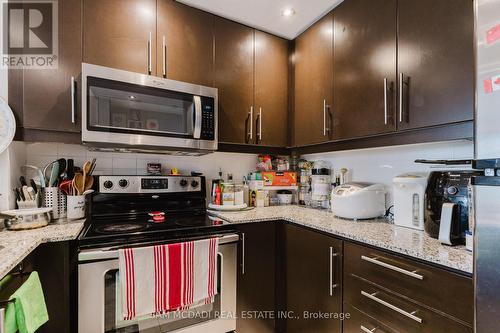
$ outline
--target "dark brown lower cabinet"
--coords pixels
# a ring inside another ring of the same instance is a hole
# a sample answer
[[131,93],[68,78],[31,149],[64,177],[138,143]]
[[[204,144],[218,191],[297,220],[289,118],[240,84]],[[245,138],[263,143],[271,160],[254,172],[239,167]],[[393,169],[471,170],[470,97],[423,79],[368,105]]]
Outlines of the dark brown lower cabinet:
[[239,253],[239,270],[237,280],[237,333],[268,333],[275,332],[275,321],[273,316],[276,306],[275,288],[276,278],[276,231],[277,223],[272,222],[243,224],[238,226],[237,230],[241,232],[241,238]]
[[286,310],[295,317],[286,319],[286,333],[319,333],[326,332],[330,333],[341,332],[342,328],[341,319],[336,319],[342,311],[342,241],[298,226],[286,225],[285,229],[286,273]]
[[[350,305],[365,314],[364,320],[368,319],[366,328],[370,330],[376,326],[374,319],[393,330],[380,330],[384,332],[452,332],[457,333],[464,332],[472,332],[473,318],[473,284],[471,278],[463,276],[438,268],[396,255],[361,245],[344,242],[344,311],[348,312]],[[346,320],[344,332],[360,332],[360,320],[354,318],[352,323]],[[356,318],[360,315],[355,312]]]
[[348,304],[344,302],[344,313],[349,317],[344,321],[343,328],[343,332],[346,333],[398,333],[396,331],[383,324]]

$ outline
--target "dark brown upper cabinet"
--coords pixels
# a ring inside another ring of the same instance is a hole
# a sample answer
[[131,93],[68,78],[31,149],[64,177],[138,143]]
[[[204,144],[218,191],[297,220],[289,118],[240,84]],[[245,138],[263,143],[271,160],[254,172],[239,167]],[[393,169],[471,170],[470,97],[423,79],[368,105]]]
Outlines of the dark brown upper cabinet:
[[254,85],[254,30],[242,25],[216,16],[215,21],[215,38],[216,42],[215,61],[215,86],[218,90],[219,107],[218,105],[219,121],[218,125],[219,131],[219,141],[224,142],[245,144],[253,142],[255,135],[253,116],[255,114],[253,89]]
[[295,316],[299,316],[300,320],[292,318],[286,320],[286,333],[294,333],[312,332],[319,333],[340,333],[343,325],[339,319],[304,318],[304,313],[342,313],[342,307],[342,241],[301,227],[287,224],[285,228],[286,282],[286,305],[287,311],[293,311]]
[[215,85],[218,89],[219,103],[219,140],[224,143],[260,145],[283,147],[287,145],[288,81],[288,41],[222,18],[215,17]]
[[83,20],[83,62],[126,70],[139,73],[156,75],[156,24],[156,0],[83,0],[84,7]]
[[255,33],[255,106],[254,115],[256,132],[255,143],[270,146],[286,147],[288,143],[288,92],[289,42],[284,39],[256,30]]
[[156,71],[157,75],[170,79],[208,86],[214,86],[214,16],[209,13],[190,7],[171,0],[157,0],[157,30],[156,38],[157,52],[156,50],[157,66]]
[[335,126],[333,136],[337,139],[347,139],[394,131],[396,127],[394,117],[396,96],[394,88],[397,82],[396,68],[397,34],[397,0],[381,0],[375,2],[371,0],[346,0],[334,10],[334,66],[335,70],[334,83],[334,106],[332,112]]
[[398,89],[400,93],[398,115],[398,128],[405,129],[425,127],[469,120],[473,120],[474,100],[474,33],[473,0],[442,0],[438,1],[426,0],[398,0],[399,24],[398,39],[399,49],[399,78],[404,78],[398,82]]
[[41,130],[57,132],[78,132],[80,128],[79,118],[80,112],[79,83],[81,68],[82,51],[81,42],[81,18],[82,6],[80,0],[65,0],[58,3],[58,18],[59,22],[58,33],[58,67],[54,69],[36,69],[14,70],[9,71],[9,103],[12,107],[17,117],[19,127],[30,130]]
[[294,64],[294,146],[299,146],[324,142],[331,139],[331,108],[333,100],[333,13],[329,13],[323,18],[295,39]]

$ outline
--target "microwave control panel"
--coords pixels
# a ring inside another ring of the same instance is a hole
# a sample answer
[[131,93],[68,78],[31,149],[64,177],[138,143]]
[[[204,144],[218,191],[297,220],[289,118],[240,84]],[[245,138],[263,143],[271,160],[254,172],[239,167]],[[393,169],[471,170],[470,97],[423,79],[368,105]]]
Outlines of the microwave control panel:
[[215,140],[215,133],[216,121],[214,103],[214,99],[209,97],[201,97],[202,103],[202,123],[201,134],[200,138],[204,140]]

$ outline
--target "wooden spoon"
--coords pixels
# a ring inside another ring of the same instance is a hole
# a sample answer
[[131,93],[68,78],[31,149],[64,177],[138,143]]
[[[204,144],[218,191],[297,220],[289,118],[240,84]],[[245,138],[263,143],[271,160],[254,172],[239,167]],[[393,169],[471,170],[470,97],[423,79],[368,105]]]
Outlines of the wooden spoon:
[[82,195],[80,194],[84,192],[85,184],[85,179],[81,173],[76,173],[74,178],[73,181],[73,187],[75,188],[77,196],[78,195]]
[[87,175],[91,172],[92,164],[88,161],[86,161],[83,166],[82,168],[83,174],[83,181],[81,189],[82,190],[81,192],[82,194],[85,190],[86,185],[85,185],[87,181]]

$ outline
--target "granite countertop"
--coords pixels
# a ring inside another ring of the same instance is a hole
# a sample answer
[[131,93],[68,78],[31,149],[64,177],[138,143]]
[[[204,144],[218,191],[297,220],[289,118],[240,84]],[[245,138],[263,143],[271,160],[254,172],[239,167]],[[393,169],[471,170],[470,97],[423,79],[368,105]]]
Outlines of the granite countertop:
[[428,236],[425,232],[389,224],[384,219],[376,220],[354,221],[337,218],[331,212],[316,210],[309,208],[297,206],[277,206],[273,207],[256,208],[251,210],[236,212],[210,212],[229,223],[242,223],[278,220],[284,220],[338,236],[402,254],[428,262],[465,273],[469,276],[473,271],[473,258],[472,253],[466,250],[464,246],[453,247],[442,245],[439,241]]
[[38,246],[43,243],[71,240],[76,239],[83,228],[85,219],[70,221],[61,219],[56,222],[48,225],[48,226],[36,229],[19,231],[10,231],[5,229],[0,232],[0,279],[6,275],[18,264],[25,258]]

